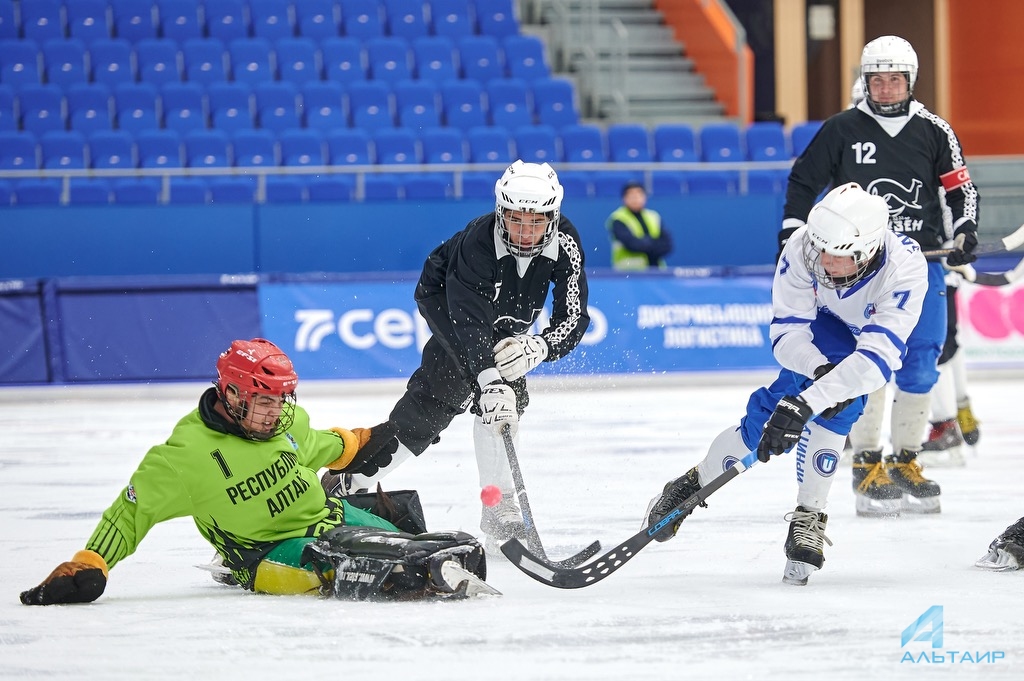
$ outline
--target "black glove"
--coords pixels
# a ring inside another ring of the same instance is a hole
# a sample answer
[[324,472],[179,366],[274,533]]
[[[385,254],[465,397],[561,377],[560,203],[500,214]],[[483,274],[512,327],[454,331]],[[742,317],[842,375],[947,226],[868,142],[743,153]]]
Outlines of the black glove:
[[775,259],[776,265],[781,258],[782,253],[788,240],[798,228],[782,228],[778,234],[778,241],[779,247]]
[[771,455],[782,454],[799,441],[805,425],[813,415],[813,411],[800,396],[785,396],[778,403],[773,413],[764,426],[761,438],[757,447],[757,456],[760,462],[768,462]]
[[[819,416],[826,420],[831,419],[840,413],[853,402],[854,398],[848,398],[824,410]],[[834,369],[836,365],[832,363],[827,363],[818,367],[814,372],[814,380],[816,381]]]
[[[368,477],[376,474],[379,470],[390,464],[399,444],[397,437],[398,429],[392,422],[388,421],[369,428],[356,428],[351,431],[358,439],[360,445],[352,460],[346,461],[344,456],[328,465],[331,470],[340,471],[350,474],[360,474]],[[332,468],[341,464],[341,468]]]
[[974,230],[962,228],[955,233],[953,246],[954,250],[946,257],[946,262],[949,267],[957,267],[975,262],[978,258],[973,253],[978,244],[978,240]]
[[58,565],[42,583],[20,594],[20,601],[26,605],[43,605],[81,603],[87,603],[96,600],[104,591],[107,580],[107,565],[100,555],[90,550],[81,550],[76,553],[71,560]]

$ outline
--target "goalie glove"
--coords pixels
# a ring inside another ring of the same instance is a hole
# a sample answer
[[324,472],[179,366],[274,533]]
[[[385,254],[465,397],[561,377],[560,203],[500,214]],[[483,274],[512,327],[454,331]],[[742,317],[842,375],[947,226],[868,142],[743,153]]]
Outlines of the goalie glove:
[[778,403],[773,413],[763,427],[762,435],[757,447],[757,456],[759,461],[768,462],[771,456],[782,454],[799,441],[804,427],[813,415],[811,407],[799,396],[785,396]]
[[500,436],[503,428],[507,423],[510,427],[510,435],[515,436],[518,428],[518,414],[516,397],[512,388],[507,384],[500,382],[493,382],[482,387],[478,402],[481,420],[483,424],[493,431],[496,435]]
[[[853,402],[855,398],[850,398],[841,401],[826,409],[819,416],[825,420],[830,420],[836,416],[844,410]],[[832,363],[828,363],[818,367],[814,372],[814,380],[816,381],[834,369],[836,365]]]
[[89,550],[81,550],[76,553],[71,560],[58,565],[41,584],[20,594],[20,601],[26,605],[42,605],[84,603],[95,601],[104,591],[107,580],[108,570],[105,560],[96,552]]
[[513,381],[522,377],[546,359],[549,353],[548,343],[540,335],[520,335],[503,339],[494,346],[494,353],[495,365],[504,381]]
[[325,466],[332,471],[363,475],[369,477],[374,475],[381,469],[390,464],[398,447],[397,428],[392,422],[388,421],[369,428],[356,428],[351,431],[340,428],[331,428],[342,440],[344,444],[343,454],[336,460]]

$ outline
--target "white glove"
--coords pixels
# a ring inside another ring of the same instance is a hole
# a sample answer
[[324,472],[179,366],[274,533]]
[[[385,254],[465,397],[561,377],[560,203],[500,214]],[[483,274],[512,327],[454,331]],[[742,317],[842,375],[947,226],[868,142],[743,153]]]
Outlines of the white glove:
[[515,436],[518,428],[518,416],[516,396],[512,388],[505,383],[492,383],[482,387],[479,403],[482,423],[500,436],[505,423],[510,426],[510,435]]
[[546,359],[549,353],[548,343],[539,335],[519,335],[514,337],[506,338],[498,342],[494,348],[495,365],[504,380],[512,381],[522,377]]

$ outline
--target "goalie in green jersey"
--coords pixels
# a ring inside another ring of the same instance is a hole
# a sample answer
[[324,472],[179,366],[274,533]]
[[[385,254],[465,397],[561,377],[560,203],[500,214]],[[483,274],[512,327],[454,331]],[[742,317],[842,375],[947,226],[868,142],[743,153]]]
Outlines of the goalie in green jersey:
[[[398,505],[379,491],[371,513],[366,496],[342,498],[326,494],[317,476],[320,468],[370,476],[389,463],[397,447],[396,429],[388,422],[369,428],[316,430],[310,426],[308,413],[296,404],[297,375],[287,355],[267,339],[237,340],[217,359],[217,383],[202,394],[198,407],[178,422],[167,441],[150,448],[118,497],[105,512],[87,543],[70,561],[60,564],[41,584],[20,594],[25,605],[92,602],[104,592],[109,570],[136,550],[150,529],[162,521],[190,516],[229,572],[226,579],[254,592],[278,594],[324,593],[361,598],[402,594],[409,597],[430,591],[454,592],[439,576],[442,561],[456,558],[455,572],[485,579],[482,549],[473,537],[459,532],[426,534],[416,493],[408,493]],[[335,580],[338,566],[358,565],[359,575]],[[364,584],[360,591],[349,590],[344,581]]]

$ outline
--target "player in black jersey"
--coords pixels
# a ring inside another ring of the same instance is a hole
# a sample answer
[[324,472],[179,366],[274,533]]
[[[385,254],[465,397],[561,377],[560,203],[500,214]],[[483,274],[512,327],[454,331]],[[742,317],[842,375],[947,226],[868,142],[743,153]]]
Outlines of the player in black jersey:
[[[429,254],[415,292],[416,302],[433,335],[424,346],[421,365],[411,376],[406,391],[392,411],[389,419],[397,428],[400,445],[390,466],[371,478],[356,475],[344,483],[352,490],[368,487],[413,455],[420,455],[457,416],[471,407],[475,414],[474,441],[481,487],[494,485],[503,492],[497,506],[483,508],[481,530],[498,541],[525,536],[501,429],[508,423],[514,436],[529,400],[524,375],[542,362],[557,360],[572,351],[581,341],[588,326],[588,286],[584,266],[584,253],[577,230],[560,211],[563,189],[550,165],[515,161],[495,184],[496,209],[475,219]],[[535,335],[530,330],[542,312],[550,289],[552,293],[552,312],[547,326]]]
[[[830,117],[795,163],[789,178],[782,229],[779,234],[780,248],[794,231],[803,225],[814,201],[826,186],[856,181],[868,191],[885,198],[890,208],[890,228],[917,240],[925,250],[938,248],[951,241],[955,251],[946,259],[952,267],[975,261],[979,195],[969,176],[958,139],[949,124],[912,98],[918,71],[918,58],[909,42],[896,36],[882,36],[865,45],[860,65],[866,98],[854,107]],[[939,485],[923,477],[917,459],[929,412],[929,392],[938,378],[937,364],[946,334],[946,296],[942,263],[929,263],[930,288],[918,326],[908,340],[903,366],[895,375],[896,395],[892,413],[892,440],[894,453],[883,462],[880,444],[885,389],[873,395],[850,436],[854,451],[854,481],[859,515],[895,515],[901,511],[939,513]]]

